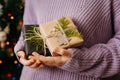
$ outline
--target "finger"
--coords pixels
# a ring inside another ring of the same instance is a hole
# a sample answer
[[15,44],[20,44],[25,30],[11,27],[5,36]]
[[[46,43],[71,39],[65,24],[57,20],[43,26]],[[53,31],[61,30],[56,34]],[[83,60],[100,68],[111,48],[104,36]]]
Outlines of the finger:
[[30,66],[32,68],[39,69],[45,66],[38,60],[36,60],[36,62]]
[[35,57],[30,55],[29,57],[28,55],[28,59],[35,59]]
[[31,68],[35,68],[40,67],[38,66],[42,63],[35,62],[34,64],[30,65]]
[[40,69],[44,67],[45,65],[44,64],[40,64],[37,68],[36,66],[36,69]]
[[[44,65],[51,66],[60,66],[64,64],[66,59],[61,58],[62,56],[48,57],[42,56],[42,55],[37,56],[37,55],[35,52],[32,57],[31,55],[30,57],[33,58],[35,57],[36,59],[36,55],[38,58],[38,60],[42,62]],[[36,64],[32,66],[32,67],[36,67]],[[66,58],[66,57],[65,56],[65,58]],[[62,59],[63,59],[63,60],[62,61]]]
[[37,56],[41,55],[40,54],[36,52],[33,52],[32,55]]
[[37,69],[39,68],[42,68],[43,66],[43,65],[39,59],[36,60],[36,57],[37,56],[30,56],[27,58],[32,59],[33,59],[37,61],[29,67]]
[[[40,55],[39,56],[39,62],[40,60],[43,64],[47,64],[49,60],[47,57]],[[50,61],[51,61],[51,60],[50,59]]]
[[17,53],[18,57],[26,58],[26,56],[25,52],[21,51],[20,51]]
[[20,61],[23,65],[28,66],[32,65],[32,64],[36,61],[32,59],[28,60],[24,59],[25,58],[20,58]]
[[40,56],[40,60],[43,64],[44,62],[44,65],[51,66],[59,66],[63,65],[64,62],[61,60],[61,56],[52,57],[48,57]]
[[[40,60],[38,56],[36,59],[36,56],[30,56],[27,58],[36,60],[36,64],[37,62],[38,64],[42,62]],[[39,54],[39,56],[40,56],[40,55]]]
[[67,50],[62,48],[56,47],[58,48],[55,48],[53,52],[54,54],[58,54],[62,56],[71,57],[71,53]]
[[33,52],[32,55],[33,56],[37,59],[39,59],[40,54],[36,52]]

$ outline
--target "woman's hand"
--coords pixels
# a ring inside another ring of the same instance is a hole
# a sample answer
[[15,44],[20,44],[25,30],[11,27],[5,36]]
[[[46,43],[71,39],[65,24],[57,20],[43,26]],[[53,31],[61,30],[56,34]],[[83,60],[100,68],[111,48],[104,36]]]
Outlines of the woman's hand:
[[61,66],[65,64],[69,59],[70,61],[71,55],[71,54],[68,50],[60,48],[56,48],[54,51],[54,54],[58,54],[60,56],[46,56],[48,57],[37,54],[39,53],[33,52],[32,55],[34,56],[29,56],[29,59],[34,59],[39,62],[39,61],[43,63],[44,65],[49,66]]
[[25,52],[21,51],[20,50],[17,54],[19,58],[20,63],[24,65],[24,66],[28,66],[32,68],[39,68],[37,67],[41,68],[45,66],[39,61],[36,61],[34,58],[28,59],[27,60]]

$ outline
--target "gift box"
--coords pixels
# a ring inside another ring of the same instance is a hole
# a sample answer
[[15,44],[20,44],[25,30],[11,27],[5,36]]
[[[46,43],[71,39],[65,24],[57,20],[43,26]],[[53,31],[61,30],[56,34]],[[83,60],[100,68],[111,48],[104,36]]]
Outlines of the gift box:
[[42,36],[44,39],[44,41],[48,48],[52,56],[56,56],[57,55],[53,53],[53,50],[57,47],[65,48],[74,47],[81,46],[83,42],[83,37],[81,33],[79,33],[75,25],[71,19],[70,17],[63,17],[59,19],[58,19],[42,24],[39,25],[40,32]]
[[[42,39],[38,36],[40,35],[39,29],[39,25],[24,25],[24,27],[22,29],[25,46],[24,44],[24,50],[27,56],[31,55],[32,52],[37,52],[42,55],[50,56],[50,53],[48,49],[46,48],[45,47],[46,51],[47,54],[44,54],[44,50],[41,45],[43,45],[43,39]],[[38,33],[39,35],[37,35]]]

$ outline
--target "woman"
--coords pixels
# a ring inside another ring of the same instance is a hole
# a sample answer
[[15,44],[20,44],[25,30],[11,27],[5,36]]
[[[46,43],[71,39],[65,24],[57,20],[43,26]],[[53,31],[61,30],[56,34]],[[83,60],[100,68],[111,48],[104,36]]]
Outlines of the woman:
[[[82,47],[65,49],[57,48],[53,51],[57,54],[61,55],[62,56],[50,57],[46,57],[39,54],[35,52],[31,53],[34,55],[30,56],[28,61],[25,56],[26,56],[24,50],[23,52],[24,43],[22,35],[21,33],[21,36],[15,47],[15,52],[18,57],[19,57],[19,61],[24,65],[20,80],[101,80],[102,78],[106,78],[117,74],[120,70],[120,0],[26,0],[25,4],[24,21],[24,25],[31,24],[40,24],[59,18],[63,16],[70,16],[80,32],[84,35],[84,43]],[[64,55],[66,54],[71,54],[68,56]]]

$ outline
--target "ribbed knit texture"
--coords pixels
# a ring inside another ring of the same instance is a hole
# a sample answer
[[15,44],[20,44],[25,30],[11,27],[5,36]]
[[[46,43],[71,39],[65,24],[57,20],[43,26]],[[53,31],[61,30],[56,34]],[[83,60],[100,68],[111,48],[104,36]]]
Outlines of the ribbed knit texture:
[[[80,32],[84,35],[84,43],[82,47],[78,48],[69,48],[69,49],[72,53],[72,57],[65,65],[58,67],[46,67],[42,69],[38,70],[32,69],[28,67],[24,67],[21,75],[21,79],[19,80],[99,80],[106,77],[112,76],[116,74],[120,71],[120,0],[26,0],[24,16],[24,24],[41,24],[52,20],[57,19],[63,16],[70,16]],[[23,49],[24,44],[22,34],[18,42],[15,47],[15,53],[18,51]]]

